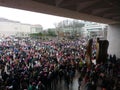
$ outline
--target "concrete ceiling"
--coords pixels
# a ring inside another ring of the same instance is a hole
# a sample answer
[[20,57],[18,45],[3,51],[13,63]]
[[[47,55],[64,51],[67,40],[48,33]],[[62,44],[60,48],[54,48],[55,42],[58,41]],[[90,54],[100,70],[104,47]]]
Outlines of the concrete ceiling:
[[[119,23],[120,21],[120,0],[0,0],[0,6],[3,6],[15,8],[27,10],[37,12],[49,14],[60,16],[72,18],[84,20],[97,22],[102,23],[110,24]],[[0,13],[2,13],[1,11]]]

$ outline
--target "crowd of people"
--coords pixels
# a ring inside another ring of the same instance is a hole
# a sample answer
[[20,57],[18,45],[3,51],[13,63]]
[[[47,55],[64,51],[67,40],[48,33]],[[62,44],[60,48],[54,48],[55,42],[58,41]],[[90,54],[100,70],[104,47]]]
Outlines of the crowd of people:
[[[106,90],[113,90],[114,86],[117,88],[118,79],[115,78],[118,77],[119,71],[118,69],[120,69],[118,59],[117,61],[114,55],[114,57],[110,56],[106,62],[106,63],[97,64],[93,63],[92,62],[91,67],[87,67],[86,60],[85,61],[86,45],[87,39],[73,40],[65,40],[55,41],[51,40],[47,41],[41,41],[29,38],[25,39],[6,38],[5,41],[0,42],[0,90],[56,90],[57,84],[62,82],[63,81],[64,81],[66,88],[69,89],[69,85],[73,82],[73,79],[77,70],[80,74],[80,76],[78,79],[79,86],[79,90],[81,89],[83,84],[85,85],[85,86],[84,90],[96,90],[96,89],[98,85],[102,88]],[[94,50],[93,60],[94,59],[96,50]]]
[[[115,58],[117,57],[114,55],[112,56],[111,54],[106,61],[105,63],[96,64],[96,65],[92,63],[90,68],[88,68],[86,64],[83,64],[82,68],[80,69],[80,73],[81,73],[79,78],[78,81],[80,90],[120,90],[120,68],[119,63],[120,65],[120,60]],[[82,89],[81,88],[82,86]]]
[[[78,58],[80,58],[80,51],[82,53],[84,53],[84,50],[80,48],[84,47],[83,46],[79,47],[83,41],[62,41],[58,42],[52,41],[44,42],[40,42],[36,40],[28,39],[17,39],[17,40],[8,38],[10,39],[6,39],[6,41],[1,42],[0,49],[0,59],[1,77],[1,82],[0,84],[1,88],[5,89],[20,90],[18,89],[25,90],[23,89],[34,90],[47,90],[51,89],[52,90],[56,87],[56,83],[57,83],[59,79],[61,81],[63,77],[66,85],[66,87],[70,88],[69,87],[69,82],[72,82],[73,78],[75,74],[77,59]],[[81,56],[81,57],[85,57],[83,56]]]

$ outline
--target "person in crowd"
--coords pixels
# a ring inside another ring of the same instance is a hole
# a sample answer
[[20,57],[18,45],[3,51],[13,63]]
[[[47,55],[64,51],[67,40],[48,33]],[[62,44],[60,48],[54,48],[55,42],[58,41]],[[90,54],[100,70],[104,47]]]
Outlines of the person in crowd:
[[[86,46],[82,43],[87,43],[87,39],[75,40],[70,40],[52,41],[53,40],[47,41],[43,41],[35,40],[28,38],[24,39],[20,38],[16,41],[13,41],[15,40],[11,38],[10,37],[8,41],[6,37],[6,41],[0,42],[0,90],[5,90],[3,89],[10,90],[57,90],[57,86],[58,84],[62,84],[62,81],[64,81],[67,88],[69,89],[70,84],[72,84],[74,78],[77,70],[81,75],[78,80],[79,86],[80,88],[82,81],[85,81],[85,84],[87,88],[87,90],[95,90],[97,86],[98,81],[101,73],[104,73],[105,77],[102,77],[102,81],[101,88],[103,89],[107,89],[110,83],[114,82],[113,79],[108,82],[109,81],[104,78],[107,77],[115,77],[117,82],[117,80],[116,76],[118,76],[120,70],[119,63],[116,59],[115,55],[109,59],[106,63],[96,64],[92,64],[91,67],[87,67],[85,60]],[[111,88],[115,87],[113,85]],[[115,84],[116,86],[116,83],[112,83]]]

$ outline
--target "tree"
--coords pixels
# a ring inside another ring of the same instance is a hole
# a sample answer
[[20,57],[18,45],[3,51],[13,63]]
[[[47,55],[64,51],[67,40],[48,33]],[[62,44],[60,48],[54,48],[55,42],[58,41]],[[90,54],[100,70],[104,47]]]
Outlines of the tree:
[[[82,34],[81,33],[82,27],[84,27],[84,23],[81,22],[77,20],[64,20],[58,23],[56,23],[54,24],[56,28],[57,32],[61,32],[62,31],[66,33],[71,33],[69,34],[75,37],[77,34],[78,33]],[[66,30],[67,30],[67,31],[66,32]]]
[[48,29],[48,34],[46,35],[50,36],[55,37],[57,36],[55,30],[52,29]]
[[73,20],[73,23],[72,21],[71,26],[73,30],[73,36],[75,36],[79,33],[80,34],[82,34],[81,29],[82,31],[82,27],[84,27],[84,23],[82,23],[77,20]]
[[41,33],[34,33],[30,34],[30,37],[34,38],[38,38],[43,36],[44,34],[40,32]]

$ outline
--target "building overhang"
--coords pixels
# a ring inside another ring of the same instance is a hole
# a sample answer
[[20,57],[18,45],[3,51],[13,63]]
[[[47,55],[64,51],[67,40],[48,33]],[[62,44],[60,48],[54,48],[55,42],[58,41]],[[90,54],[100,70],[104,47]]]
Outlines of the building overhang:
[[[72,1],[74,2],[74,0],[70,0],[71,2],[71,3],[65,2],[65,0],[0,0],[0,6],[2,6],[14,8],[26,10],[31,11],[42,13],[49,14],[53,15],[66,17],[71,18],[83,20],[97,22],[107,24],[112,24],[119,23],[120,18],[119,16],[120,12],[119,14],[120,9],[118,12],[116,10],[116,15],[112,15],[112,13],[104,14],[104,17],[99,15],[99,12],[101,15],[103,11],[104,12],[107,11],[108,13],[110,8],[100,7],[97,8],[97,9],[94,7],[95,3],[100,2],[101,5],[103,3],[99,1],[101,0],[93,0],[94,2],[88,0],[84,0],[84,3],[83,0],[76,0],[75,1],[79,1],[79,4],[81,5],[75,5],[75,7],[77,8],[73,9],[74,7],[69,8],[66,6],[69,6],[73,4],[75,4],[78,2],[74,3],[72,3]],[[91,8],[90,10],[92,10],[92,13],[86,13],[82,11],[88,9]],[[112,19],[109,19],[111,18],[112,16]],[[118,8],[113,8],[116,9]],[[108,18],[109,16],[110,18]],[[86,4],[87,3],[89,4]]]

